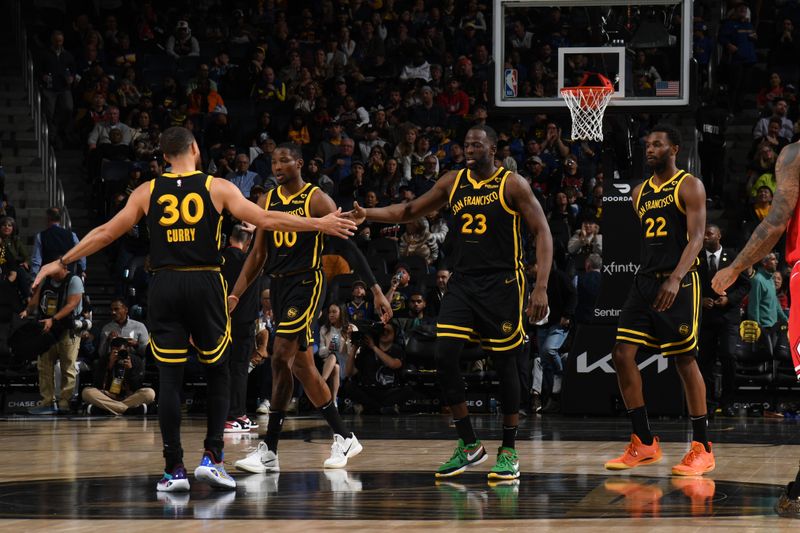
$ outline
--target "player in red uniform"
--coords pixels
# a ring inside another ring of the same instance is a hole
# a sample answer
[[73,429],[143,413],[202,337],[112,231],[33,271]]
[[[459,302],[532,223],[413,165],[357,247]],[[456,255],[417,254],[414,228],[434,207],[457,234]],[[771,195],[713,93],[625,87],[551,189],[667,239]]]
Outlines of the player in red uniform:
[[[785,147],[780,153],[776,166],[777,184],[773,202],[769,212],[753,233],[746,245],[730,266],[719,271],[712,281],[712,288],[719,294],[724,295],[726,289],[734,283],[740,273],[769,254],[784,232],[787,231],[787,244],[786,257],[787,263],[793,265],[790,282],[791,304],[789,324],[789,340],[794,368],[800,381],[800,212],[797,208],[798,194],[800,190],[800,142],[796,142]],[[800,470],[795,480],[788,484],[776,507],[778,514],[785,517],[800,518]]]

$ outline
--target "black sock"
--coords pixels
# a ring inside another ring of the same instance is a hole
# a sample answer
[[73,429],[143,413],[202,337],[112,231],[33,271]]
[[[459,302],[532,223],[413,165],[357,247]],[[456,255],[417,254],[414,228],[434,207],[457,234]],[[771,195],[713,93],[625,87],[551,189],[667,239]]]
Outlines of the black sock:
[[279,411],[275,412],[270,412],[268,422],[266,436],[264,437],[264,441],[267,445],[268,449],[277,454],[278,448],[278,443],[282,427],[286,413],[283,411]]
[[183,457],[183,451],[181,447],[175,447],[164,445],[163,452],[163,456],[165,459],[165,472],[171,472],[178,466],[182,466],[183,464],[182,455]]
[[502,447],[515,448],[515,441],[517,433],[518,426],[509,426],[503,425],[503,434]]
[[646,408],[645,405],[634,409],[628,410],[628,414],[631,420],[633,429],[633,433],[637,435],[644,445],[651,445],[653,442],[653,436],[652,436],[648,420]]
[[332,399],[330,403],[319,409],[334,433],[346,438],[350,437],[350,432],[347,431],[341,418],[337,408]]
[[789,498],[800,498],[800,471],[799,469],[796,478],[793,484],[791,484],[791,489],[788,494]]
[[707,434],[707,414],[702,416],[694,417],[690,417],[692,425],[693,435],[692,439],[697,442],[703,444],[708,453],[710,450]]
[[467,445],[474,443],[478,440],[471,424],[470,416],[468,415],[463,418],[458,420],[454,420],[455,425],[460,439]]

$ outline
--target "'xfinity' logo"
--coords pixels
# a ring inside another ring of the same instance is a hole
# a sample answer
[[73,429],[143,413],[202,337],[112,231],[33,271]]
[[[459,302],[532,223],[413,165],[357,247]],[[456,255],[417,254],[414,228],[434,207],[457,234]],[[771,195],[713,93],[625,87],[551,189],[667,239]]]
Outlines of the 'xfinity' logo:
[[[612,356],[610,353],[604,357],[589,365],[587,361],[588,357],[588,352],[584,352],[577,357],[577,373],[587,374],[599,369],[605,373],[615,373],[615,369],[611,366]],[[641,370],[655,362],[657,365],[657,373],[661,373],[667,370],[668,366],[668,359],[660,354],[655,354],[637,366]]]
[[641,266],[632,262],[625,264],[619,264],[615,262],[611,262],[611,263],[603,265],[603,273],[610,275],[625,273],[630,274],[637,274]]

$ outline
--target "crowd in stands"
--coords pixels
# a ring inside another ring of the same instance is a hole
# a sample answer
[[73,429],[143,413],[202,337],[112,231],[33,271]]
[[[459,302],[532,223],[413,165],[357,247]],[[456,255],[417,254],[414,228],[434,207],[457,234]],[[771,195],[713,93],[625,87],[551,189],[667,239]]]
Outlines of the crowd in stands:
[[[499,132],[496,164],[524,175],[547,213],[555,248],[550,317],[546,324],[530,326],[531,358],[539,357],[533,388],[537,397],[557,394],[568,335],[576,323],[589,323],[599,288],[603,249],[603,190],[613,174],[599,142],[570,142],[564,115],[494,116],[488,83],[500,56],[519,70],[522,90],[539,97],[555,92],[555,59],[559,46],[587,44],[593,38],[580,32],[581,9],[548,7],[546,16],[508,19],[506,50],[492,49],[492,4],[475,0],[268,2],[170,4],[144,1],[109,2],[106,10],[85,2],[30,10],[32,44],[38,44],[36,70],[57,147],[81,148],[85,153],[84,171],[93,191],[91,206],[100,221],[116,214],[136,187],[168,170],[159,151],[159,133],[170,126],[188,127],[199,141],[204,172],[231,181],[253,202],[276,185],[270,158],[277,145],[289,140],[303,148],[305,180],[319,186],[346,210],[356,201],[369,207],[409,201],[427,192],[443,173],[465,168],[463,137],[470,126],[488,124]],[[428,339],[449,277],[455,232],[446,212],[436,212],[404,225],[364,223],[355,238],[392,305],[396,319],[380,329],[368,329],[375,316],[366,286],[353,273],[344,249],[329,241],[324,264],[330,288],[318,327],[317,356],[326,381],[356,412],[395,412],[403,404],[406,376],[433,363],[416,358]],[[697,116],[703,174],[712,202],[745,208],[734,212],[742,234],[730,234],[731,244],[740,244],[769,210],[775,186],[775,159],[782,147],[798,138],[797,61],[799,10],[796,2],[761,4],[760,19],[776,20],[777,32],[755,31],[752,5],[730,2],[727,18],[712,32],[707,23],[713,2],[696,2],[694,54],[701,66],[717,60],[725,88],[705,86],[707,97]],[[122,345],[129,311],[143,321],[147,311],[146,290],[149,278],[147,225],[142,221],[114,246],[110,259],[125,319],[82,333],[81,354],[96,367],[96,389],[110,388],[120,348],[129,353],[130,369],[144,368],[146,331],[137,331],[137,341]],[[20,310],[27,301],[31,276],[46,259],[41,236],[30,254],[16,238],[13,210],[4,197],[0,234],[0,261],[6,281],[16,284]],[[724,165],[726,127],[732,111],[741,110],[751,92],[761,116],[755,125],[746,181],[732,196]],[[640,50],[636,56],[637,91],[653,85],[669,67],[654,50]],[[259,354],[267,358],[272,315],[262,293]],[[138,400],[152,400],[136,378],[122,388]],[[750,86],[758,60],[767,63],[763,87]],[[268,399],[268,372],[257,371],[259,398]],[[641,115],[640,139],[659,116]],[[768,57],[758,58],[758,43],[773,38]],[[465,363],[472,370],[491,367],[481,357]],[[107,411],[123,412],[124,393]],[[532,239],[525,239],[526,259],[533,261]],[[226,220],[223,232],[229,236],[237,220]],[[526,273],[534,279],[537,265],[529,264]],[[786,285],[777,283],[785,302]]]

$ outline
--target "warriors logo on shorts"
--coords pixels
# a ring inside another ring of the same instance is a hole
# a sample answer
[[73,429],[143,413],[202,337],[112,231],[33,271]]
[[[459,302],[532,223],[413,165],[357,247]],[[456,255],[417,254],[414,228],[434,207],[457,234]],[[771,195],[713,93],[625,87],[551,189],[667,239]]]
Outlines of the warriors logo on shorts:
[[295,307],[290,307],[287,311],[287,317],[291,319],[297,317],[298,313],[298,309]]
[[681,324],[678,330],[681,335],[686,336],[689,334],[690,330],[689,326],[686,324]]
[[509,334],[513,331],[514,327],[509,321],[507,321],[502,323],[501,328],[504,334]]

